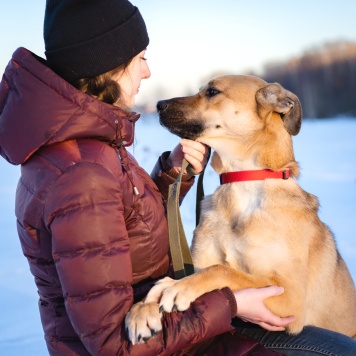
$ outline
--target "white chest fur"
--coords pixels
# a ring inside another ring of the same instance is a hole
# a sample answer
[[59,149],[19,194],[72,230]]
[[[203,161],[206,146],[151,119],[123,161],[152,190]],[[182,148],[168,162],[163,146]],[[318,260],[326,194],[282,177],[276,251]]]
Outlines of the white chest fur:
[[[271,271],[288,257],[288,248],[278,236],[278,230],[275,234],[271,228],[271,218],[263,208],[265,204],[264,184],[260,182],[242,182],[237,184],[231,184],[220,186],[212,196],[206,197],[203,203],[201,221],[194,234],[192,249],[192,254],[195,267],[199,269],[216,264],[224,264],[236,269],[241,269],[248,273],[264,274],[265,270]],[[256,224],[256,220],[260,221]]]

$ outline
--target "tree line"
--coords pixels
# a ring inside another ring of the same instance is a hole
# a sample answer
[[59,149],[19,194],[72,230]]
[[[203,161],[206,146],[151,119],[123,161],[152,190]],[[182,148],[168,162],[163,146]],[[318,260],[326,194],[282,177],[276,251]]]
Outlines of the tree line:
[[327,43],[304,52],[300,57],[293,58],[283,63],[269,63],[265,65],[262,74],[258,75],[268,82],[277,82],[297,95],[301,102],[303,109],[303,116],[307,118],[326,118],[344,115],[356,117],[356,42],[344,41],[339,41],[331,43]]

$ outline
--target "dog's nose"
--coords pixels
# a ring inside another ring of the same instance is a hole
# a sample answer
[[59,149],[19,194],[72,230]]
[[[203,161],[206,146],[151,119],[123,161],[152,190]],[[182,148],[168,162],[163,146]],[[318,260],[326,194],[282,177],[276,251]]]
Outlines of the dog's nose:
[[156,107],[158,112],[164,111],[168,106],[168,103],[164,100],[160,100],[162,101],[158,101]]

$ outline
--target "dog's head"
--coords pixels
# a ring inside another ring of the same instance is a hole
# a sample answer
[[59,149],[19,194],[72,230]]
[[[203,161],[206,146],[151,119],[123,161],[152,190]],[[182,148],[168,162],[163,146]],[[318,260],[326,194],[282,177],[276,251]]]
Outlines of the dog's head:
[[[202,142],[212,147],[222,160],[233,153],[238,160],[249,160],[258,162],[257,166],[265,166],[265,168],[280,169],[275,166],[288,163],[286,161],[294,159],[290,135],[295,135],[300,131],[302,113],[299,100],[294,94],[286,90],[278,84],[269,84],[257,77],[244,75],[220,76],[212,80],[200,89],[196,95],[159,101],[157,107],[161,124],[168,128],[171,132],[183,138],[188,138]],[[282,158],[282,162],[272,164],[268,161],[277,161],[271,156],[279,149],[288,153],[287,157]],[[265,145],[269,146],[269,153],[261,151],[266,151]],[[276,150],[271,149],[271,145],[276,146]]]

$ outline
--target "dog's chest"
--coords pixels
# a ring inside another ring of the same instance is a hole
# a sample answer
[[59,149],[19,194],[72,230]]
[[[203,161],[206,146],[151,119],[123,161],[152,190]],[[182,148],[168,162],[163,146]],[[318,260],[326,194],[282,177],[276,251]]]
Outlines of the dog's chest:
[[262,186],[263,185],[255,182],[252,183],[248,182],[240,182],[237,184],[231,184],[219,186],[213,195],[212,205],[207,206],[207,210],[213,210],[215,214],[223,215],[222,218],[236,225],[236,220],[240,220],[247,219],[254,215],[258,209],[260,209],[264,196]]
[[267,236],[253,235],[240,235],[236,236],[232,235],[227,235],[224,239],[220,239],[221,245],[223,251],[224,261],[221,261],[221,263],[236,269],[243,270],[247,273],[263,275],[265,271],[269,271],[277,269],[279,265],[284,262],[287,255],[288,257],[288,248],[278,241],[274,241]]
[[260,215],[264,213],[259,209],[261,202],[261,195],[256,194],[255,198],[251,200],[244,199],[244,194],[237,195],[233,189],[218,189],[213,196],[207,197],[203,205],[203,213],[200,227],[196,230],[195,244],[199,249],[199,254],[202,253],[210,258],[204,259],[204,263],[212,264],[216,263],[228,265],[236,269],[242,269],[248,273],[263,273],[263,270],[274,269],[277,264],[285,259],[288,254],[288,248],[271,232],[263,221],[257,222]]

